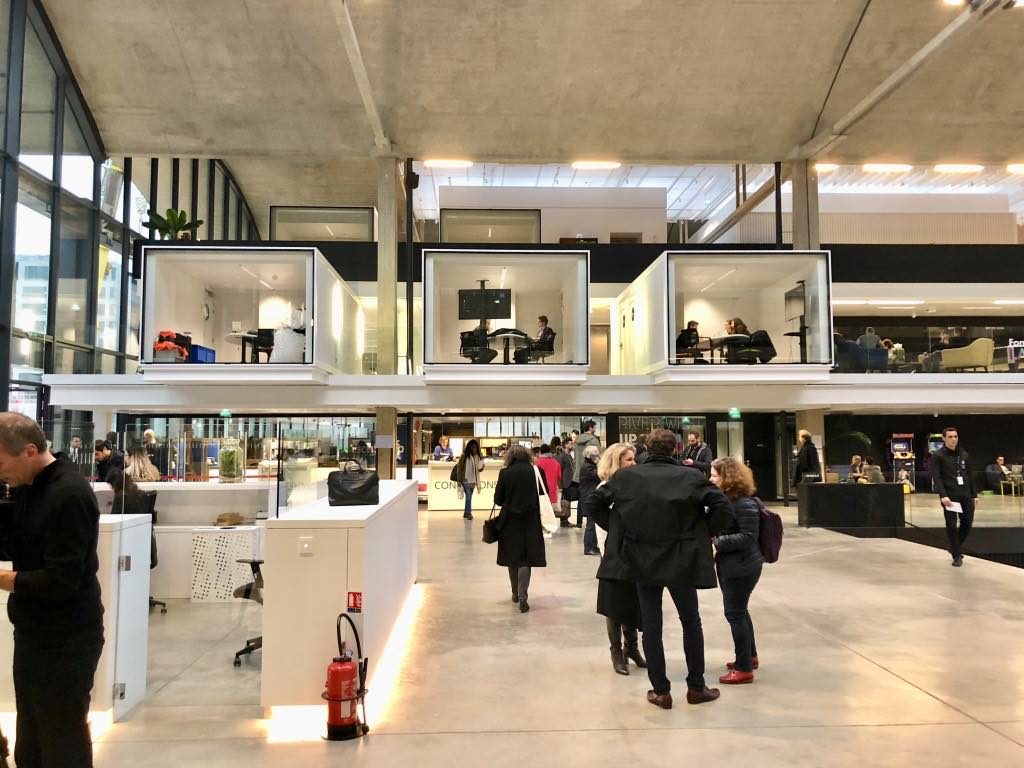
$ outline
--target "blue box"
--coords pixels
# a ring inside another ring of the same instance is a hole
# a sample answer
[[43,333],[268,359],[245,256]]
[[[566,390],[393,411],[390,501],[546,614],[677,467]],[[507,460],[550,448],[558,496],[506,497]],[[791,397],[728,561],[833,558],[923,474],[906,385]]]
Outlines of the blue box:
[[215,363],[215,350],[198,345],[192,343],[190,354],[189,362],[196,363]]

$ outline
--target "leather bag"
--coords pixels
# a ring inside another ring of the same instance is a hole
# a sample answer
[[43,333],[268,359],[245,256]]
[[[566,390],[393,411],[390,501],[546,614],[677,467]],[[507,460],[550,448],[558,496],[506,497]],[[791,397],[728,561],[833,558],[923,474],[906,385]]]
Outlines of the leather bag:
[[500,513],[495,517],[495,506],[492,505],[492,509],[488,518],[483,524],[482,539],[483,543],[491,544],[495,543],[499,540],[502,526],[502,518]]
[[331,472],[327,479],[329,506],[379,505],[379,477],[377,472],[366,469],[355,462],[348,462],[344,469]]

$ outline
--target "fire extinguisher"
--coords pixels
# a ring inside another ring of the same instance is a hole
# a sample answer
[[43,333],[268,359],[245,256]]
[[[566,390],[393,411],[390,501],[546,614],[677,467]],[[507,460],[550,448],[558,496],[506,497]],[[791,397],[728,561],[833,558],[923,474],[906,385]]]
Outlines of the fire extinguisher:
[[[370,731],[366,721],[365,701],[368,660],[363,658],[359,634],[353,621],[347,614],[341,612],[338,616],[336,627],[337,634],[338,654],[328,666],[325,687],[322,697],[327,701],[327,740],[348,740],[360,737]],[[341,633],[342,619],[347,620],[354,634],[356,645],[356,656],[343,642]],[[362,722],[359,718],[358,708],[362,706]]]

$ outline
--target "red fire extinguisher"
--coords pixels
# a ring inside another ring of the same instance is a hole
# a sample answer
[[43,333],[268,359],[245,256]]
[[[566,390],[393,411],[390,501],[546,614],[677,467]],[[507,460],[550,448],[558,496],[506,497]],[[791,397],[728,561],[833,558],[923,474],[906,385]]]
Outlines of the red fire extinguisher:
[[[328,666],[325,687],[322,697],[327,701],[327,740],[348,740],[360,737],[370,730],[366,723],[365,698],[367,691],[365,687],[368,660],[363,658],[359,634],[352,619],[344,612],[337,617],[337,632],[338,654]],[[342,619],[347,620],[354,634],[356,645],[356,656],[343,642],[341,632]],[[358,711],[359,704],[363,710],[363,716],[360,722]]]

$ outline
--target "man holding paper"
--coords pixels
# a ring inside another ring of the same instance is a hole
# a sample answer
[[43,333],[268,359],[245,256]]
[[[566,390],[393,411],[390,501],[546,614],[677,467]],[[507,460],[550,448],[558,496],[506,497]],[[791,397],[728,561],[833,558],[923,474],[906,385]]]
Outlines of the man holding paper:
[[962,546],[970,532],[978,499],[967,464],[968,454],[959,448],[959,435],[956,427],[946,427],[943,431],[944,446],[932,454],[931,471],[934,489],[939,495],[945,518],[953,566],[962,567]]

